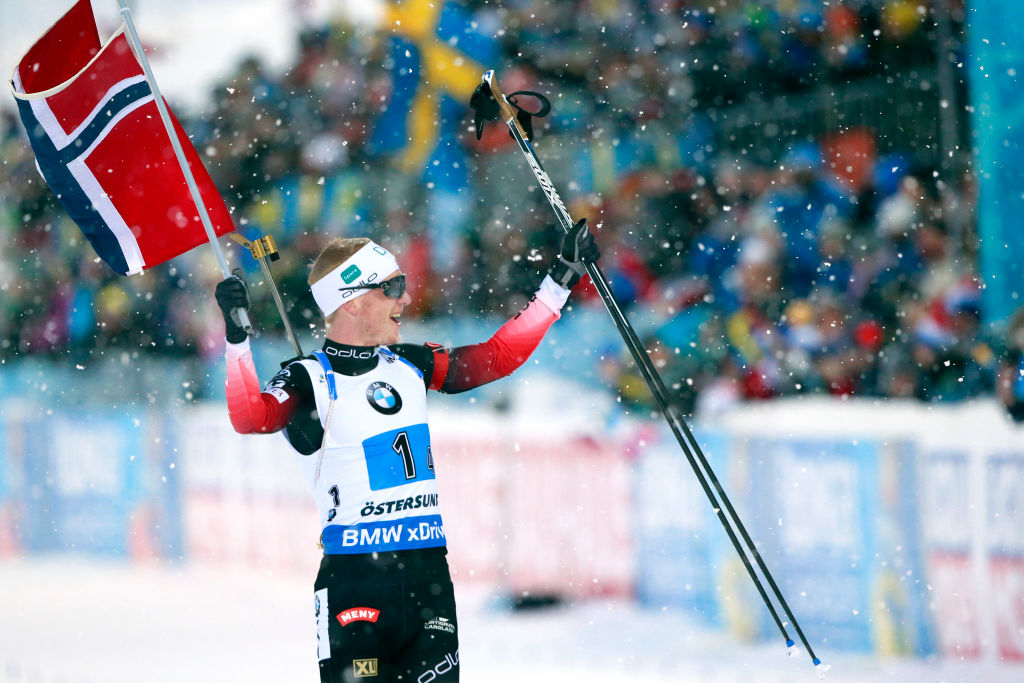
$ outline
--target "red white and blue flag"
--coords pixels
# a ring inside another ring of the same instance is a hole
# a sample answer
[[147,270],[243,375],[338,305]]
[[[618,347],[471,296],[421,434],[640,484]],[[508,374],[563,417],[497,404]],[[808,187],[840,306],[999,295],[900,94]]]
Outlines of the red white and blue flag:
[[[100,256],[117,272],[131,275],[166,261],[204,243],[208,239],[142,68],[127,39],[124,24],[102,45],[89,0],[80,0],[26,52],[11,76],[11,86],[42,176]],[[229,213],[188,138],[172,113],[171,119],[218,237],[234,229]]]

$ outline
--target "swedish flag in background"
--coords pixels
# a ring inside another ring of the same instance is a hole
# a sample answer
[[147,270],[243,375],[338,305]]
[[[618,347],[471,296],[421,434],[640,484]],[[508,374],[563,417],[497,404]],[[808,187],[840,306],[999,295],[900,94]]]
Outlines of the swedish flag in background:
[[407,0],[387,4],[384,28],[392,32],[391,47],[393,88],[391,101],[376,122],[371,145],[375,152],[393,157],[401,169],[412,172],[422,168],[425,180],[441,191],[455,192],[467,186],[468,180],[463,150],[457,139],[470,97],[485,69],[491,67],[499,53],[495,38],[479,33],[473,21],[472,13],[459,3],[442,0]]

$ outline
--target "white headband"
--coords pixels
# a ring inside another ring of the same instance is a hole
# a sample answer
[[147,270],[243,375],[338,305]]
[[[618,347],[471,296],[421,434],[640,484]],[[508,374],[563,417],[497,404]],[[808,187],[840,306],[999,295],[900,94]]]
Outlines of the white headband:
[[374,242],[370,241],[340,265],[310,286],[316,302],[326,316],[336,311],[342,304],[366,293],[371,290],[365,289],[352,289],[338,291],[347,287],[356,287],[381,281],[399,268],[396,258],[388,251]]

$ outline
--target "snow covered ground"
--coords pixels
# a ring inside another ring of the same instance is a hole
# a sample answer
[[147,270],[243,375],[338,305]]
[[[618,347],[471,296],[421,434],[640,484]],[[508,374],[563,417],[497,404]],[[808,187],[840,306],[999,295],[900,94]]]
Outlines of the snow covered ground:
[[[138,566],[72,557],[0,561],[0,681],[7,683],[89,683],[213,681],[279,682],[316,680],[309,587],[312,577],[241,574],[180,566]],[[805,657],[787,658],[780,643],[748,644],[696,627],[685,614],[644,610],[628,603],[599,601],[526,613],[513,613],[496,607],[492,596],[458,587],[463,681],[470,683],[500,683],[513,681],[610,683],[614,681],[677,682],[817,681],[819,677]],[[836,683],[869,681],[1007,683],[1024,679],[1024,666],[943,660],[881,659],[825,651],[817,653],[834,666],[825,678]]]

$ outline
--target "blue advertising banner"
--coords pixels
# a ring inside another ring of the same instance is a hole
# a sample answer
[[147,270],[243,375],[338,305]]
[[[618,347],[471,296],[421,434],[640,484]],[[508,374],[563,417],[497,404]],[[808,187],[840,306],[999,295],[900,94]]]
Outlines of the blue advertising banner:
[[981,273],[985,284],[982,293],[985,319],[991,322],[1004,320],[1024,302],[1024,240],[1021,236],[1020,217],[1024,212],[1024,106],[1020,96],[1024,74],[1024,31],[1019,20],[1019,5],[1001,0],[972,0],[967,13],[967,27],[970,100],[974,110],[972,122],[977,154],[976,165],[980,191],[978,205]]
[[[717,624],[721,619],[716,586],[718,580],[717,567],[712,560],[712,549],[724,532],[682,451],[671,436],[667,435],[651,446],[635,469],[636,533],[637,562],[635,568],[637,598],[644,604],[655,607],[672,606],[692,610],[710,623]],[[721,469],[727,461],[729,440],[723,433],[701,432],[698,438],[702,450],[720,478],[726,475]]]
[[0,557],[14,553],[18,546],[16,506],[17,502],[14,497],[14,455],[5,421],[0,418]]
[[180,423],[178,419],[163,415],[151,414],[149,422],[151,431],[148,438],[149,452],[147,474],[144,480],[143,497],[150,513],[146,538],[152,539],[153,548],[142,549],[153,555],[169,559],[184,559],[184,533],[183,522],[184,516],[181,475],[183,469],[179,460],[183,453],[179,439]]
[[[870,442],[763,439],[749,442],[751,510],[744,519],[766,562],[812,645],[868,651],[873,648],[871,597],[877,584],[876,543],[876,523],[878,507],[878,447]],[[766,610],[762,609],[761,633],[767,634],[777,629]]]
[[981,503],[973,489],[971,460],[967,452],[959,450],[922,451],[919,462],[920,518],[924,541],[923,549],[938,651],[945,655],[971,658],[980,656],[984,648],[981,626],[978,616],[979,586],[973,567],[972,550],[976,528],[972,518],[972,510]]
[[64,411],[44,416],[0,415],[0,556],[69,551],[139,560],[156,558],[178,559],[182,557],[182,511],[180,494],[176,420],[153,411],[136,413]]
[[31,496],[25,511],[25,550],[30,552],[77,551],[126,557],[130,552],[131,530],[130,515],[141,496],[143,463],[140,423],[126,414],[65,414],[38,420],[28,425],[25,462],[26,490]]
[[924,530],[920,518],[919,473],[920,455],[916,447],[908,441],[888,441],[879,446],[879,509],[876,562],[880,565],[877,583],[872,597],[877,601],[873,617],[876,651],[888,655],[916,654],[920,657],[936,653],[931,605],[932,598],[926,577],[924,551]]
[[0,419],[0,509],[4,504],[6,498],[10,496],[11,485],[10,482],[11,475],[8,471],[8,453],[11,449],[8,443],[6,425],[4,421]]
[[989,579],[993,595],[998,597],[992,602],[994,627],[1000,658],[1006,661],[1024,662],[1024,526],[1021,522],[1021,512],[1024,508],[1024,452],[995,453],[987,459],[985,476],[986,504],[986,549]]

